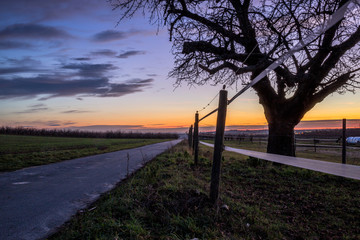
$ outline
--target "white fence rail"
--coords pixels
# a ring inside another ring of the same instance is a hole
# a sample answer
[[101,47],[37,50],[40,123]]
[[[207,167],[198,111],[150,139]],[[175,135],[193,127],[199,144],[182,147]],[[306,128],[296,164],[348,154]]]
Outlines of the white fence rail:
[[[360,180],[360,166],[345,164],[322,161],[303,158],[286,156],[253,151],[250,150],[238,149],[230,147],[225,147],[225,150],[265,160],[278,163],[301,168],[320,172],[338,176],[359,180]],[[199,142],[202,144],[208,146],[213,147],[213,144],[203,142]]]

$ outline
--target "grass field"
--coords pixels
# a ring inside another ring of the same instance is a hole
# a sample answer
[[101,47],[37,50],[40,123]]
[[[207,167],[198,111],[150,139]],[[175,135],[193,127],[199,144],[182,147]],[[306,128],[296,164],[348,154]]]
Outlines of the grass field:
[[234,153],[224,152],[219,206],[226,204],[227,208],[217,208],[209,204],[208,197],[211,167],[212,149],[200,145],[200,164],[196,167],[192,165],[193,158],[184,141],[168,152],[161,155],[115,189],[102,197],[87,210],[80,213],[63,227],[61,231],[49,239],[171,239],[348,239],[360,239],[360,182],[343,178],[282,165],[273,165],[268,162],[250,158]]
[[[342,149],[326,148],[317,148],[315,152],[313,147],[296,147],[296,156],[310,159],[326,161],[341,163],[342,161]],[[255,142],[245,141],[240,142],[238,141],[225,141],[225,145],[231,147],[250,150],[264,152],[266,152],[266,147],[267,147],[266,143],[254,141]],[[360,165],[360,148],[356,149],[347,149],[347,164]],[[207,140],[204,142],[213,143],[213,140]]]
[[166,141],[165,139],[115,139],[93,138],[76,138],[54,137],[26,136],[10,135],[0,135],[0,171],[12,171],[26,167],[47,164],[86,156],[126,149],[143,146],[144,145]]

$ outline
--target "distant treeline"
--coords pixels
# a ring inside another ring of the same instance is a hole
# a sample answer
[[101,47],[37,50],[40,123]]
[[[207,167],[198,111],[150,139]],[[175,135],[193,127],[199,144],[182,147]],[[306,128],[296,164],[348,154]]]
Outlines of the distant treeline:
[[[297,135],[304,137],[309,137],[328,138],[338,138],[342,136],[342,129],[318,129],[320,130],[305,131]],[[347,137],[351,137],[360,136],[360,128],[347,128],[346,131],[346,135]]]
[[7,127],[2,126],[4,127],[0,127],[0,134],[19,135],[42,136],[67,137],[72,137],[95,138],[126,138],[161,139],[174,139],[178,138],[178,134],[168,133],[149,133],[131,132],[111,131],[103,132],[83,131],[75,130],[53,129],[42,129],[19,127]]

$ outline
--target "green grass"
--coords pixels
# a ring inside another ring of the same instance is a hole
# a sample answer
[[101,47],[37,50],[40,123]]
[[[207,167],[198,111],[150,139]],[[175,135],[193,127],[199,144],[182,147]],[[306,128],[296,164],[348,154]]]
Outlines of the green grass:
[[[236,141],[230,140],[232,141],[225,141],[225,145],[230,147],[239,148],[256,151],[262,152],[266,152],[267,145],[263,142],[258,142],[254,141],[254,142],[247,141],[243,141],[239,142],[240,141]],[[213,144],[214,142],[213,140],[209,140],[205,142],[207,142]]]
[[55,137],[25,136],[11,135],[0,135],[0,171],[11,171],[27,167],[52,163],[86,156],[109,152],[132,148],[159,142],[166,141],[162,139],[115,139],[93,138],[77,138]]
[[230,210],[212,206],[208,199],[211,165],[212,149],[200,146],[200,164],[196,167],[192,165],[193,159],[184,141],[168,152],[161,155],[109,193],[104,195],[87,210],[78,214],[50,239],[190,239],[194,238],[205,239],[360,239],[360,182],[356,181],[286,166],[274,166],[268,162],[243,156],[238,154],[226,152],[224,154],[219,207],[226,203]]

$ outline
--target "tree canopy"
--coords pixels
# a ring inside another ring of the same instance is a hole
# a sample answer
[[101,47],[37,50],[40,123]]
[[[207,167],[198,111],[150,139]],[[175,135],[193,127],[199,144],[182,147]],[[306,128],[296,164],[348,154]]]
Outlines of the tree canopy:
[[[264,0],[257,1],[245,0],[144,0],[110,0],[114,7],[122,10],[123,17],[129,17],[139,10],[150,13],[152,21],[168,26],[170,39],[173,43],[173,52],[175,56],[175,66],[169,75],[176,78],[179,84],[184,82],[191,84],[219,83],[228,85],[239,84],[247,84],[254,77],[314,31],[315,28],[330,18],[332,14],[348,1],[342,0]],[[360,85],[359,77],[360,73],[360,51],[359,47],[360,35],[360,6],[348,10],[343,18],[324,33],[284,62],[265,77],[260,82],[253,86],[263,107],[269,125],[288,123],[291,129],[300,121],[304,114],[330,94],[336,92],[343,93],[347,91],[354,92]]]

